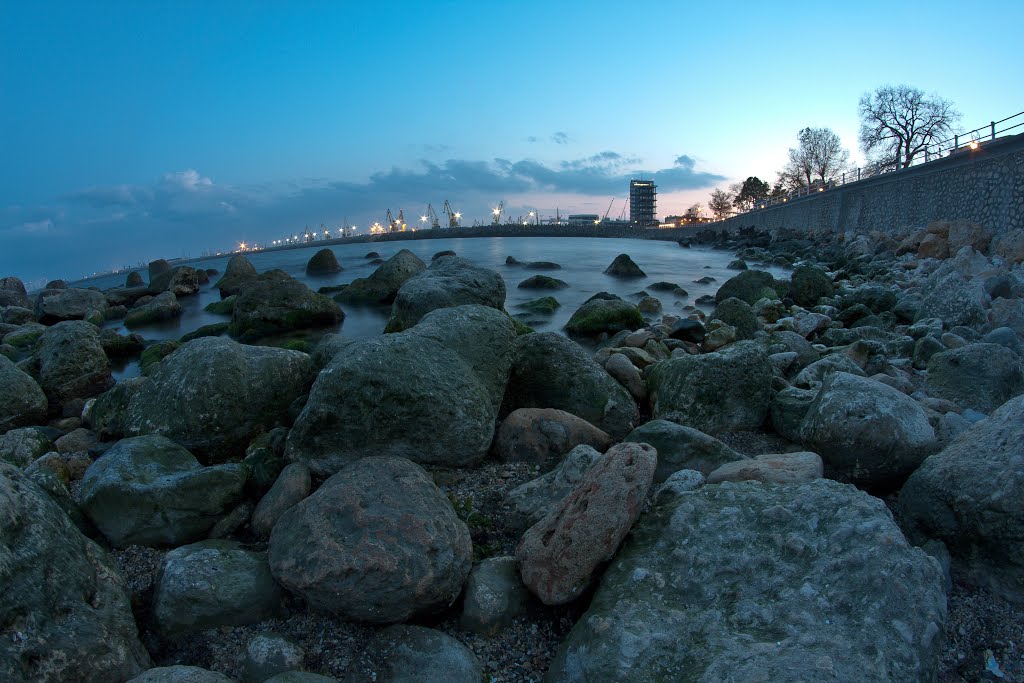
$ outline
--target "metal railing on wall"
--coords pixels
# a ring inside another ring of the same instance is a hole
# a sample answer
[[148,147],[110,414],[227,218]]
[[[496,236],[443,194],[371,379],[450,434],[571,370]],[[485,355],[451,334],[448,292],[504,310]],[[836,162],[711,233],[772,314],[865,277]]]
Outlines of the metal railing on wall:
[[807,187],[803,187],[782,196],[773,197],[755,202],[749,210],[741,213],[747,213],[784,204],[838,187],[857,182],[888,173],[895,172],[933,162],[959,154],[968,154],[982,148],[999,137],[1024,132],[1024,111],[998,121],[994,121],[974,129],[954,135],[947,139],[932,143],[916,153],[909,163],[892,162],[871,164],[866,166],[848,169],[825,181],[815,180]]

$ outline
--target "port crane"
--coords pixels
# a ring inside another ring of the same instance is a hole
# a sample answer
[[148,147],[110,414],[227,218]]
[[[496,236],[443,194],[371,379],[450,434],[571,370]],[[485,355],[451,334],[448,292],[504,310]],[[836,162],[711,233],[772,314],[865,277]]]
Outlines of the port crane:
[[421,216],[421,222],[425,224],[429,219],[431,222],[431,229],[435,230],[440,228],[440,223],[438,215],[434,210],[431,204],[428,203],[426,214]]
[[445,200],[443,210],[448,219],[448,228],[455,228],[459,227],[459,222],[461,218],[461,214],[452,209],[448,200]]
[[401,223],[401,210],[399,219],[395,219],[390,209],[387,209],[386,220],[389,232],[399,232]]
[[496,226],[500,225],[501,217],[502,212],[504,207],[503,199],[496,208],[492,210],[493,216],[492,222],[492,226]]
[[629,199],[627,198],[619,215],[619,221],[625,220],[626,212],[628,208],[629,204]]
[[612,206],[614,202],[614,197],[613,197],[610,202],[608,206],[601,219],[601,221],[607,221],[609,213],[610,213]]

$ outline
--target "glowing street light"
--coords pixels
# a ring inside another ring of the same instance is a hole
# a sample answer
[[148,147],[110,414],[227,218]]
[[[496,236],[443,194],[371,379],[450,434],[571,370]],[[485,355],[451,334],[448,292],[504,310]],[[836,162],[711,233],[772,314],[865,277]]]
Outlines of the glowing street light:
[[428,219],[429,218],[425,215],[424,215],[420,217],[421,222],[425,223]]
[[460,212],[456,212],[454,215],[454,216],[456,219],[457,220],[461,219],[461,214]]
[[496,216],[500,214],[500,209],[498,208],[494,208],[492,211],[492,213]]

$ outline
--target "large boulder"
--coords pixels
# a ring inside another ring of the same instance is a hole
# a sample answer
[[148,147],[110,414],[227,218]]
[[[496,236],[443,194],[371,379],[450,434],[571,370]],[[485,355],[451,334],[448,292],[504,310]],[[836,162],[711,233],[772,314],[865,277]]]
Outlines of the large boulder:
[[747,270],[742,272],[726,281],[717,291],[715,297],[715,303],[717,304],[731,297],[737,298],[751,305],[755,304],[759,299],[764,298],[774,299],[779,298],[775,289],[776,283],[771,274],[764,271],[754,270]]
[[302,596],[313,608],[325,610],[347,619],[380,623],[394,623],[447,607],[458,597],[471,567],[472,544],[467,526],[458,518],[451,504],[423,469],[402,457],[369,457],[354,462],[326,480],[316,492],[286,512],[274,527],[268,548],[272,574],[285,588]]
[[101,440],[117,440],[124,436],[128,409],[131,399],[149,379],[144,377],[125,378],[117,383],[113,387],[96,398],[87,412],[87,424]]
[[349,345],[343,354],[338,354],[319,375],[310,392],[309,397],[288,438],[287,453],[290,460],[304,463],[318,474],[331,474],[352,461],[371,455],[393,455],[428,464],[463,466],[477,462],[485,456],[493,435],[496,417],[491,388],[485,385],[459,353],[430,338],[407,333],[369,338]]
[[301,352],[243,345],[221,337],[205,337],[186,343],[162,360],[150,378],[130,400],[125,425],[127,435],[160,434],[178,442],[206,462],[221,462],[242,456],[247,445],[258,434],[290,421],[289,405],[307,391],[315,371],[309,356]]
[[564,604],[578,597],[590,582],[592,574],[599,564],[612,558],[624,538],[640,514],[653,479],[657,458],[654,448],[646,444],[622,443],[611,448],[588,470],[578,485],[556,508],[524,534],[516,550],[516,554],[524,584],[547,605]]
[[961,347],[940,352],[932,355],[928,362],[928,385],[936,396],[955,402],[958,406],[988,412],[998,407],[1011,398],[1024,393],[1024,374],[1019,357],[1006,347],[991,343],[972,343]]
[[37,382],[30,376],[22,371],[6,356],[0,355],[0,428],[0,435],[14,428],[43,423],[47,414],[48,402],[45,394]]
[[492,451],[501,462],[523,462],[540,467],[543,472],[549,470],[577,445],[586,444],[604,453],[612,444],[612,438],[606,433],[585,420],[565,411],[551,408],[523,408],[514,411],[503,420],[496,434]]
[[72,399],[92,397],[104,391],[114,384],[109,360],[103,349],[98,328],[84,321],[64,321],[56,324],[41,335],[38,355],[40,367],[40,383],[49,400],[51,408],[61,406]]
[[0,640],[0,679],[11,681],[122,681],[134,676],[150,666],[149,656],[138,639],[128,588],[112,560],[101,548],[82,534],[57,504],[22,472],[9,465],[0,462],[0,584],[5,594],[0,602],[0,620],[5,634]]
[[154,292],[169,292],[178,297],[188,296],[196,294],[200,288],[200,277],[198,272],[190,266],[180,266],[151,277],[149,285],[149,289]]
[[178,545],[200,539],[221,519],[242,496],[247,474],[244,465],[232,464],[204,467],[185,448],[161,436],[153,435],[122,439],[88,468],[82,481],[81,502],[83,509],[96,526],[114,546],[121,547],[134,544],[151,546]]
[[515,354],[514,342],[517,336],[515,325],[507,315],[497,309],[480,305],[465,305],[434,310],[426,314],[409,332],[420,338],[433,340],[456,352],[469,367],[489,392],[495,413],[499,410]]
[[171,665],[173,666],[155,667],[130,680],[126,683],[235,683],[232,679],[218,672],[190,665]]
[[681,356],[660,362],[648,368],[646,375],[655,417],[668,419],[709,434],[756,429],[760,427],[767,417],[771,390],[772,366],[762,346],[752,341],[742,341],[727,346],[716,352],[693,356]]
[[436,629],[410,625],[395,625],[382,630],[369,640],[363,653],[351,664],[343,683],[412,683],[416,682],[477,683],[484,680],[482,668],[477,658],[469,648],[453,637]]
[[12,276],[0,278],[0,308],[4,307],[13,306],[27,309],[32,307],[23,281],[16,277]]
[[589,300],[573,313],[566,325],[566,331],[573,335],[592,336],[603,333],[610,334],[623,330],[635,330],[644,326],[645,322],[643,316],[638,307],[620,298],[616,297],[612,299],[596,298]]
[[1024,509],[1019,503],[1024,495],[1024,397],[1017,397],[1007,402],[990,416],[962,433],[940,452],[927,458],[909,478],[900,493],[898,510],[910,539],[921,544],[930,539],[940,539],[951,553],[959,578],[991,590],[1020,606],[1024,606]]
[[819,299],[825,297],[831,297],[833,293],[833,284],[826,272],[818,266],[812,265],[801,265],[794,268],[791,278],[789,293],[795,303],[804,307],[811,307],[817,305]]
[[308,261],[306,267],[306,275],[315,276],[334,274],[343,270],[333,250],[327,248],[323,248],[316,252]]
[[696,429],[666,420],[654,419],[636,428],[623,439],[627,442],[645,443],[654,447],[657,452],[657,466],[654,477],[656,483],[664,482],[672,473],[681,470],[692,470],[700,472],[706,476],[724,464],[750,460],[720,441]]
[[465,259],[455,256],[446,256],[433,261],[427,269],[407,280],[398,291],[392,306],[391,316],[385,328],[385,332],[398,332],[412,327],[429,312],[436,309],[471,304],[477,304],[503,309],[506,293],[504,280],[498,272],[477,266]]
[[213,285],[219,290],[222,299],[238,294],[249,285],[256,281],[258,274],[255,268],[243,254],[235,254],[228,262],[224,274],[218,282]]
[[170,291],[164,291],[144,304],[130,310],[125,318],[124,323],[127,328],[134,328],[174,319],[182,315],[183,310],[174,293]]
[[973,326],[983,324],[986,320],[985,310],[989,303],[989,298],[981,281],[967,278],[956,272],[951,272],[942,277],[932,277],[924,291],[924,296],[915,315],[915,321],[931,318],[941,318],[947,329],[957,326]]
[[422,272],[426,267],[423,261],[407,249],[403,249],[383,263],[368,277],[355,279],[343,290],[334,296],[336,300],[344,302],[375,304],[392,304],[399,290],[406,281]]
[[804,484],[724,483],[658,499],[663,502],[641,520],[605,573],[587,611],[568,635],[548,670],[548,682],[605,680],[640,681],[928,681],[937,679],[947,608],[939,562],[906,542],[882,501],[848,486],[823,479]]
[[720,320],[735,329],[736,339],[752,339],[761,328],[753,309],[749,304],[737,298],[731,297],[725,299],[718,303],[710,318]]
[[104,315],[108,307],[107,297],[102,293],[94,290],[73,288],[74,289],[57,289],[43,290],[37,295],[35,309],[35,313],[41,323],[49,325],[62,321],[73,320],[84,320],[92,314],[97,313]]
[[516,341],[517,353],[506,391],[501,412],[506,415],[520,408],[554,408],[566,411],[589,422],[617,439],[631,431],[639,417],[638,407],[629,392],[613,378],[578,344],[557,333],[533,333],[520,336]]
[[246,287],[238,296],[233,307],[230,334],[244,341],[253,341],[264,337],[306,329],[328,327],[340,323],[344,318],[344,314],[336,302],[327,296],[314,292],[304,284],[290,277],[283,277],[274,271],[260,276]]
[[646,273],[634,262],[628,254],[619,254],[605,270],[604,274],[622,278],[641,278],[646,277]]
[[0,462],[5,462],[19,468],[24,468],[43,455],[56,449],[50,438],[41,430],[31,427],[24,427],[10,430],[0,436]]
[[918,402],[894,388],[872,379],[841,372],[828,376],[808,410],[800,428],[800,438],[806,448],[820,455],[824,461],[826,476],[865,487],[885,489],[899,484],[936,448],[936,435],[924,410]]
[[250,525],[256,535],[264,538],[269,537],[274,525],[286,511],[308,496],[311,490],[311,478],[309,468],[299,463],[291,463],[283,468],[271,488],[261,499],[253,512]]
[[246,625],[271,617],[280,606],[283,593],[271,575],[266,552],[248,551],[237,542],[214,540],[200,542],[176,548],[165,555],[154,583],[153,613],[157,629],[163,636],[173,638],[219,626]]

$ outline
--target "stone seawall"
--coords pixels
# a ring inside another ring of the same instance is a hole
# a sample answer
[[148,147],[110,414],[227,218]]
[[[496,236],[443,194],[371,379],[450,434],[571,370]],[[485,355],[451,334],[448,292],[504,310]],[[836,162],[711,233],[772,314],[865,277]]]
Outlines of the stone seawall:
[[768,231],[855,233],[873,231],[898,233],[910,228],[925,227],[930,221],[963,219],[979,223],[997,235],[1024,227],[1024,134],[988,142],[975,152],[962,152],[955,156],[832,189],[782,205],[751,212],[720,222],[687,228],[660,230],[657,239],[682,239],[704,229],[733,233],[745,228]]

